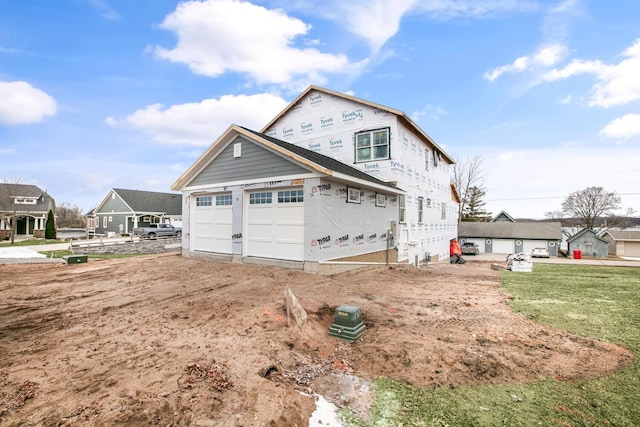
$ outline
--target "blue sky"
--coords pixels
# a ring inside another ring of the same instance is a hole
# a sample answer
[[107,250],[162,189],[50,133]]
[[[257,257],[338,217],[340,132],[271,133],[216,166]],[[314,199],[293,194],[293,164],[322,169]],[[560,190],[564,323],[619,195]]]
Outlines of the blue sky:
[[38,185],[60,202],[74,204],[87,211],[97,205],[112,187],[164,192],[231,123],[259,130],[311,83],[405,111],[453,158],[482,157],[484,166],[487,208],[495,214],[503,210],[515,217],[543,218],[546,212],[556,210],[569,193],[594,185],[619,193],[623,207],[640,211],[640,4],[637,0],[559,0],[323,0],[206,0],[181,2],[165,0],[0,0],[0,178]]

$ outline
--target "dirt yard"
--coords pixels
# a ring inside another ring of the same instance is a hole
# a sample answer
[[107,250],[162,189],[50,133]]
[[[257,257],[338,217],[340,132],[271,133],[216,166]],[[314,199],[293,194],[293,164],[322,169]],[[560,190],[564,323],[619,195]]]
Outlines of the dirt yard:
[[[423,270],[412,267],[373,267],[334,276],[316,276],[294,271],[217,262],[171,255],[160,255],[68,265],[0,265],[0,426],[135,425],[182,426],[306,426],[315,407],[313,392],[366,417],[368,409],[367,381],[381,375],[425,387],[526,382],[544,377],[566,380],[603,375],[630,363],[633,354],[617,346],[542,327],[509,309],[509,297],[498,290],[498,274],[487,263],[437,264]],[[360,306],[367,331],[351,345],[327,335],[336,307],[345,304]],[[308,313],[308,322],[302,329],[293,323],[288,328],[284,292],[287,286],[292,290]]]

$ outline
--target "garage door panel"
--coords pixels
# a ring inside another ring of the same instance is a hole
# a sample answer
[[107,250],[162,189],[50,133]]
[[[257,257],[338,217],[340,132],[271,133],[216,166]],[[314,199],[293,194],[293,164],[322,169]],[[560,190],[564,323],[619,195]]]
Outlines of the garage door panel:
[[[228,203],[232,202],[228,194],[212,194],[199,196],[195,198],[194,206],[192,211],[194,215],[192,226],[193,249],[197,251],[224,253],[232,253],[232,206],[227,204],[219,205],[220,201],[224,199]],[[198,206],[199,200],[207,200],[208,205]]]
[[513,253],[515,249],[515,245],[514,240],[508,239],[510,240],[500,239],[493,239],[492,250],[493,253],[508,254]]
[[624,256],[635,257],[640,257],[640,242],[632,242],[626,241],[624,247]]
[[[302,192],[297,189],[279,190],[249,193],[249,203],[247,209],[247,231],[245,235],[246,247],[246,256],[254,256],[294,260],[303,260],[304,250],[304,205],[302,199]],[[285,192],[286,196],[281,195]]]
[[523,252],[526,254],[531,254],[534,248],[547,248],[547,242],[545,241],[533,240],[524,240],[523,243]]

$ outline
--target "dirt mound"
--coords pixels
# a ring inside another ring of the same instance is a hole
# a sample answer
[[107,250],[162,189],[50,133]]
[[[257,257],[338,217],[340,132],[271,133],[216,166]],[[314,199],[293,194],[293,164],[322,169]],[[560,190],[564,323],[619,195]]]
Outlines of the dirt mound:
[[[366,416],[368,381],[381,375],[424,387],[487,383],[516,383],[545,377],[565,380],[599,376],[631,363],[633,354],[619,347],[540,326],[511,311],[507,297],[498,289],[498,273],[487,264],[435,265],[427,269],[374,267],[332,276],[316,276],[294,271],[171,256],[153,256],[70,265],[0,265],[0,423],[8,425],[182,425],[305,426],[314,407],[313,392]],[[367,331],[352,345],[327,335],[336,307],[345,304],[360,306]],[[284,291],[289,286],[308,314],[307,325],[287,327]]]

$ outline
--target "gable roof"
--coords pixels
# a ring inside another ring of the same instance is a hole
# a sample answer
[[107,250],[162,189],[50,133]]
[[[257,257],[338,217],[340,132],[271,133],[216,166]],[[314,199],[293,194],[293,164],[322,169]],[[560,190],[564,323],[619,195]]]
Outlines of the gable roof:
[[379,104],[363,99],[314,85],[311,85],[297,97],[266,125],[260,132],[264,134],[267,130],[297,104],[301,101],[300,100],[313,91],[318,91],[323,93],[368,106],[377,109],[385,111],[395,115],[406,127],[414,132],[421,140],[434,148],[451,164],[455,163],[453,159],[447,155],[445,151],[427,134],[406,114],[402,111]]
[[16,212],[44,212],[48,211],[50,204],[54,202],[52,197],[38,187],[34,185],[10,183],[0,183],[0,210],[5,209],[6,211],[13,210],[14,202],[14,198],[36,198],[37,200],[36,204],[16,204]]
[[494,217],[491,221],[492,222],[505,221],[499,218],[504,218],[508,221],[511,222],[515,222],[515,219],[507,213],[505,211],[501,211],[499,214]]
[[113,192],[131,209],[131,212],[142,213],[161,213],[167,215],[182,215],[182,195],[179,193],[167,193],[113,188],[107,194],[101,203],[95,208],[90,211],[87,215],[92,215],[98,213],[100,209],[110,197]]
[[182,195],[178,193],[167,193],[113,188],[113,190],[121,197],[124,202],[128,205],[136,212],[162,212],[169,215],[180,215],[182,212]]
[[602,235],[609,235],[613,240],[620,241],[640,241],[640,230],[608,230]]
[[185,188],[198,174],[207,165],[227,146],[237,137],[241,136],[309,170],[333,177],[339,180],[363,183],[397,193],[404,192],[397,188],[393,182],[386,182],[337,160],[321,154],[237,125],[231,125],[172,186],[172,190],[180,190]]
[[502,238],[509,239],[513,238],[524,239],[533,239],[560,240],[562,237],[562,228],[560,222],[510,222],[501,221],[497,222],[461,222],[458,226],[458,236],[463,237],[492,238]]
[[592,237],[597,239],[606,243],[608,243],[606,240],[599,236],[597,234],[594,230],[586,228],[584,228],[566,240],[568,241],[566,242],[571,242],[578,239],[578,238],[582,237],[586,234],[592,234]]

